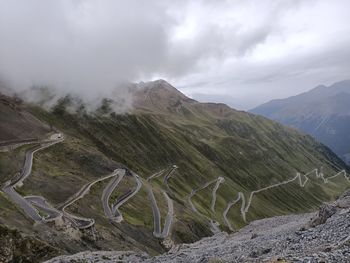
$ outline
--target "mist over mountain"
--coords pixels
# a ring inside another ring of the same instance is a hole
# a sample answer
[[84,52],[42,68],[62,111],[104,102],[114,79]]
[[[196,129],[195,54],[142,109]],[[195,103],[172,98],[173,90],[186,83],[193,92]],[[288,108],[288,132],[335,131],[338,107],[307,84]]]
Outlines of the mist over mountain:
[[[85,250],[131,250],[144,251],[151,255],[165,252],[177,244],[192,242],[222,231],[234,231],[257,219],[289,213],[310,211],[325,201],[332,200],[349,186],[341,171],[346,165],[330,150],[310,137],[262,117],[247,112],[237,111],[222,103],[201,103],[186,96],[165,80],[138,83],[130,87],[133,98],[132,108],[121,115],[113,109],[114,98],[104,98],[96,110],[86,112],[82,102],[69,95],[61,97],[49,108],[40,102],[23,101],[7,96],[0,97],[0,150],[1,189],[0,204],[7,209],[0,210],[0,219],[5,225],[0,236],[4,243],[7,253],[19,253],[35,262],[60,254],[70,254]],[[7,190],[11,181],[16,183],[16,177],[12,178],[13,171],[19,171],[29,151],[46,147],[34,154],[32,170],[23,183],[12,191]],[[11,232],[13,227],[20,233],[28,233],[30,238],[25,239],[17,238],[15,242],[28,242],[27,247],[49,247],[50,254],[34,255],[18,249],[11,239],[18,232]],[[305,180],[298,173],[306,174],[321,168],[326,176],[337,176],[329,183],[318,177],[311,176]],[[121,209],[110,212],[122,215],[118,217],[107,217],[109,201],[122,204]],[[40,223],[33,226],[30,206],[35,206],[38,211],[34,218],[40,217]],[[47,137],[55,135],[59,137],[46,146]],[[159,231],[159,226],[169,227],[167,231]],[[243,202],[232,203],[238,196]],[[259,189],[259,194],[251,194]],[[125,170],[125,174],[117,174]],[[118,176],[114,177],[113,170]]]
[[[108,263],[115,262],[216,263],[223,262],[350,263],[350,142],[350,71],[350,0],[236,0],[224,1],[202,0],[0,0],[0,263]],[[249,112],[248,110],[267,101],[271,101]]]
[[226,95],[205,94],[203,94],[205,93],[193,93],[191,97],[201,102],[211,102],[222,103],[226,104],[231,107],[237,109],[244,109],[244,107],[241,100],[240,102],[240,100],[230,96]]
[[271,101],[251,110],[251,112],[259,114],[282,123],[299,129],[311,135],[329,147],[350,165],[350,109],[349,105],[350,97],[350,80],[345,80],[329,86],[321,85],[309,91],[302,94],[284,99],[276,100]]

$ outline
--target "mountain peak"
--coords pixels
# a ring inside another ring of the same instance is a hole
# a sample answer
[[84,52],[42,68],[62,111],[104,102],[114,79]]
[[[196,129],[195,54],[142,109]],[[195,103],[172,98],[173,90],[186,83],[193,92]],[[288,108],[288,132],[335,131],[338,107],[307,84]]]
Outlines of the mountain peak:
[[308,92],[304,93],[307,94],[309,94],[313,96],[313,95],[318,94],[322,95],[326,97],[327,97],[341,93],[350,93],[350,80],[344,80],[335,83],[329,86],[324,85],[320,85],[316,87]]
[[350,111],[348,106],[348,102],[350,98],[350,80],[344,80],[329,86],[321,85],[307,92],[291,97],[277,101],[272,101],[264,104],[252,110],[252,112],[262,115],[266,117],[300,129],[309,134],[316,137],[320,142],[325,144],[346,161],[350,164],[347,157],[349,153],[350,143],[348,136],[350,124]]
[[166,90],[166,93],[171,96],[178,96],[182,98],[183,99],[189,99],[189,98],[173,86],[169,83],[166,81],[162,79],[160,79],[156,80],[147,82],[142,82],[137,85],[138,87],[138,89],[145,90],[148,92],[151,90],[153,90],[153,92],[161,92],[165,90]]
[[188,97],[181,92],[166,81],[162,79],[153,81],[137,83],[136,93],[135,91],[134,95],[134,104],[135,108],[140,109],[145,109],[153,111],[157,111],[168,112],[177,111],[183,106],[190,103],[196,102],[196,101]]
[[136,110],[145,111],[156,113],[168,113],[187,114],[196,112],[202,114],[208,114],[217,117],[222,117],[230,114],[234,111],[229,106],[223,103],[201,103],[188,97],[166,81],[161,79],[137,84],[136,92],[134,92],[134,107]]

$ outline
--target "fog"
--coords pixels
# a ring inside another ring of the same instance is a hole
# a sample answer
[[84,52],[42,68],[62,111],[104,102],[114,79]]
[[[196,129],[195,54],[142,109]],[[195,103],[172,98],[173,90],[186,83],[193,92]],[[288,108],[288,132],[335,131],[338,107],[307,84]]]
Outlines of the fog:
[[[58,0],[54,1],[40,0],[0,0],[0,80],[19,93],[33,86],[46,86],[54,89],[57,94],[72,93],[91,101],[98,97],[112,96],[130,100],[125,83],[151,80],[164,78],[189,96],[200,99],[226,102],[239,108],[246,109],[270,99],[292,95],[310,89],[319,84],[327,84],[350,77],[350,20],[348,13],[350,2],[345,0],[328,1],[324,0],[297,1],[293,0],[250,0],[244,1],[182,0],[133,0],[123,1],[101,0]],[[27,96],[33,98],[33,93],[26,91]]]

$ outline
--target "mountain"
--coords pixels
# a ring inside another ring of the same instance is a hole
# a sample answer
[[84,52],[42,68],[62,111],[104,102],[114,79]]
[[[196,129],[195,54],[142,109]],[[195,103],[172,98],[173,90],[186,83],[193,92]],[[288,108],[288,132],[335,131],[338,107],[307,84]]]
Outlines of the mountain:
[[242,103],[239,99],[226,95],[214,94],[194,93],[193,95],[192,93],[192,98],[198,101],[203,102],[220,102],[225,104],[233,108],[239,109],[243,109],[244,107]]
[[50,127],[49,127],[41,122],[32,115],[27,112],[22,110],[20,105],[22,102],[18,99],[13,98],[0,94],[0,141],[12,140],[16,140],[41,137],[42,136],[50,131]]
[[185,244],[170,252],[156,257],[152,257],[139,253],[116,251],[85,252],[73,255],[57,257],[46,262],[47,263],[91,262],[106,263],[121,260],[138,263],[179,263],[192,262],[196,263],[205,262],[247,262],[251,263],[262,262],[325,262],[348,263],[350,258],[349,233],[343,230],[350,227],[350,215],[349,211],[350,205],[349,190],[333,203],[322,205],[316,213],[311,213],[281,216],[258,220],[231,235],[220,233],[192,244]]
[[[143,251],[153,255],[164,252],[176,244],[193,242],[220,231],[234,231],[254,220],[273,216],[311,211],[323,202],[334,199],[349,186],[345,171],[338,173],[347,167],[332,151],[309,136],[260,116],[232,109],[225,104],[201,103],[187,97],[163,79],[151,82],[130,85],[129,89],[133,97],[132,110],[118,114],[112,110],[116,98],[105,98],[94,112],[87,111],[83,103],[72,112],[72,105],[79,101],[69,96],[59,99],[50,110],[34,103],[14,101],[15,106],[3,102],[0,118],[4,118],[10,111],[18,122],[8,122],[9,129],[24,132],[21,140],[34,135],[21,125],[27,122],[19,117],[25,115],[36,120],[37,141],[0,152],[0,222],[10,230],[4,232],[3,241],[11,245],[11,237],[7,233],[15,229],[20,232],[23,239],[30,237],[47,247],[54,248],[49,255],[70,254],[86,250],[126,250]],[[18,173],[24,163],[33,153],[32,173]],[[43,219],[33,225],[33,216],[24,209],[33,204],[39,211],[35,216]],[[1,137],[4,142],[15,139],[9,132]],[[8,250],[9,257],[18,255],[19,251]],[[28,174],[24,181],[17,177],[24,174]],[[43,261],[44,257],[38,253],[37,261]],[[159,232],[159,225],[168,231]],[[22,251],[22,261],[28,251]],[[329,180],[324,178],[338,175]]]
[[323,85],[317,87],[307,92],[289,98],[271,101],[255,108],[251,112],[262,115],[268,118],[299,129],[311,135],[329,147],[345,161],[350,165],[350,108],[348,104],[350,100],[350,80],[344,80],[328,87]]

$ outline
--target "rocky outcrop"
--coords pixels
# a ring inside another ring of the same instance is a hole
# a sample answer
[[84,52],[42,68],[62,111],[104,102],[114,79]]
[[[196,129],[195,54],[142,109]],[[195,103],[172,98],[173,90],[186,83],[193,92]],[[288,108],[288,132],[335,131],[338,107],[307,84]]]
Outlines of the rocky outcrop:
[[309,224],[312,227],[314,227],[321,224],[324,224],[327,220],[329,218],[336,213],[337,209],[335,205],[333,204],[325,204],[321,206],[317,214],[314,218],[312,218]]
[[59,254],[60,251],[53,247],[33,237],[22,235],[19,231],[10,229],[0,224],[0,262],[40,262],[56,255]]
[[122,262],[224,262],[306,262],[310,263],[319,262],[350,262],[350,192],[347,192],[336,201],[330,204],[321,205],[319,212],[304,214],[274,217],[255,221],[234,234],[229,235],[223,232],[191,244],[183,244],[173,248],[168,253],[152,258],[144,255],[127,252],[100,252],[96,253],[88,252],[67,257],[61,257],[49,261],[50,263],[67,262],[74,262],[81,259],[85,262],[113,262],[108,259],[118,259]]
[[106,263],[125,262],[140,262],[148,258],[147,254],[138,254],[134,252],[130,251],[99,251],[95,252],[88,251],[82,252],[74,255],[66,256],[60,256],[46,262],[47,263],[73,263],[82,262],[86,263],[91,262],[102,262]]

